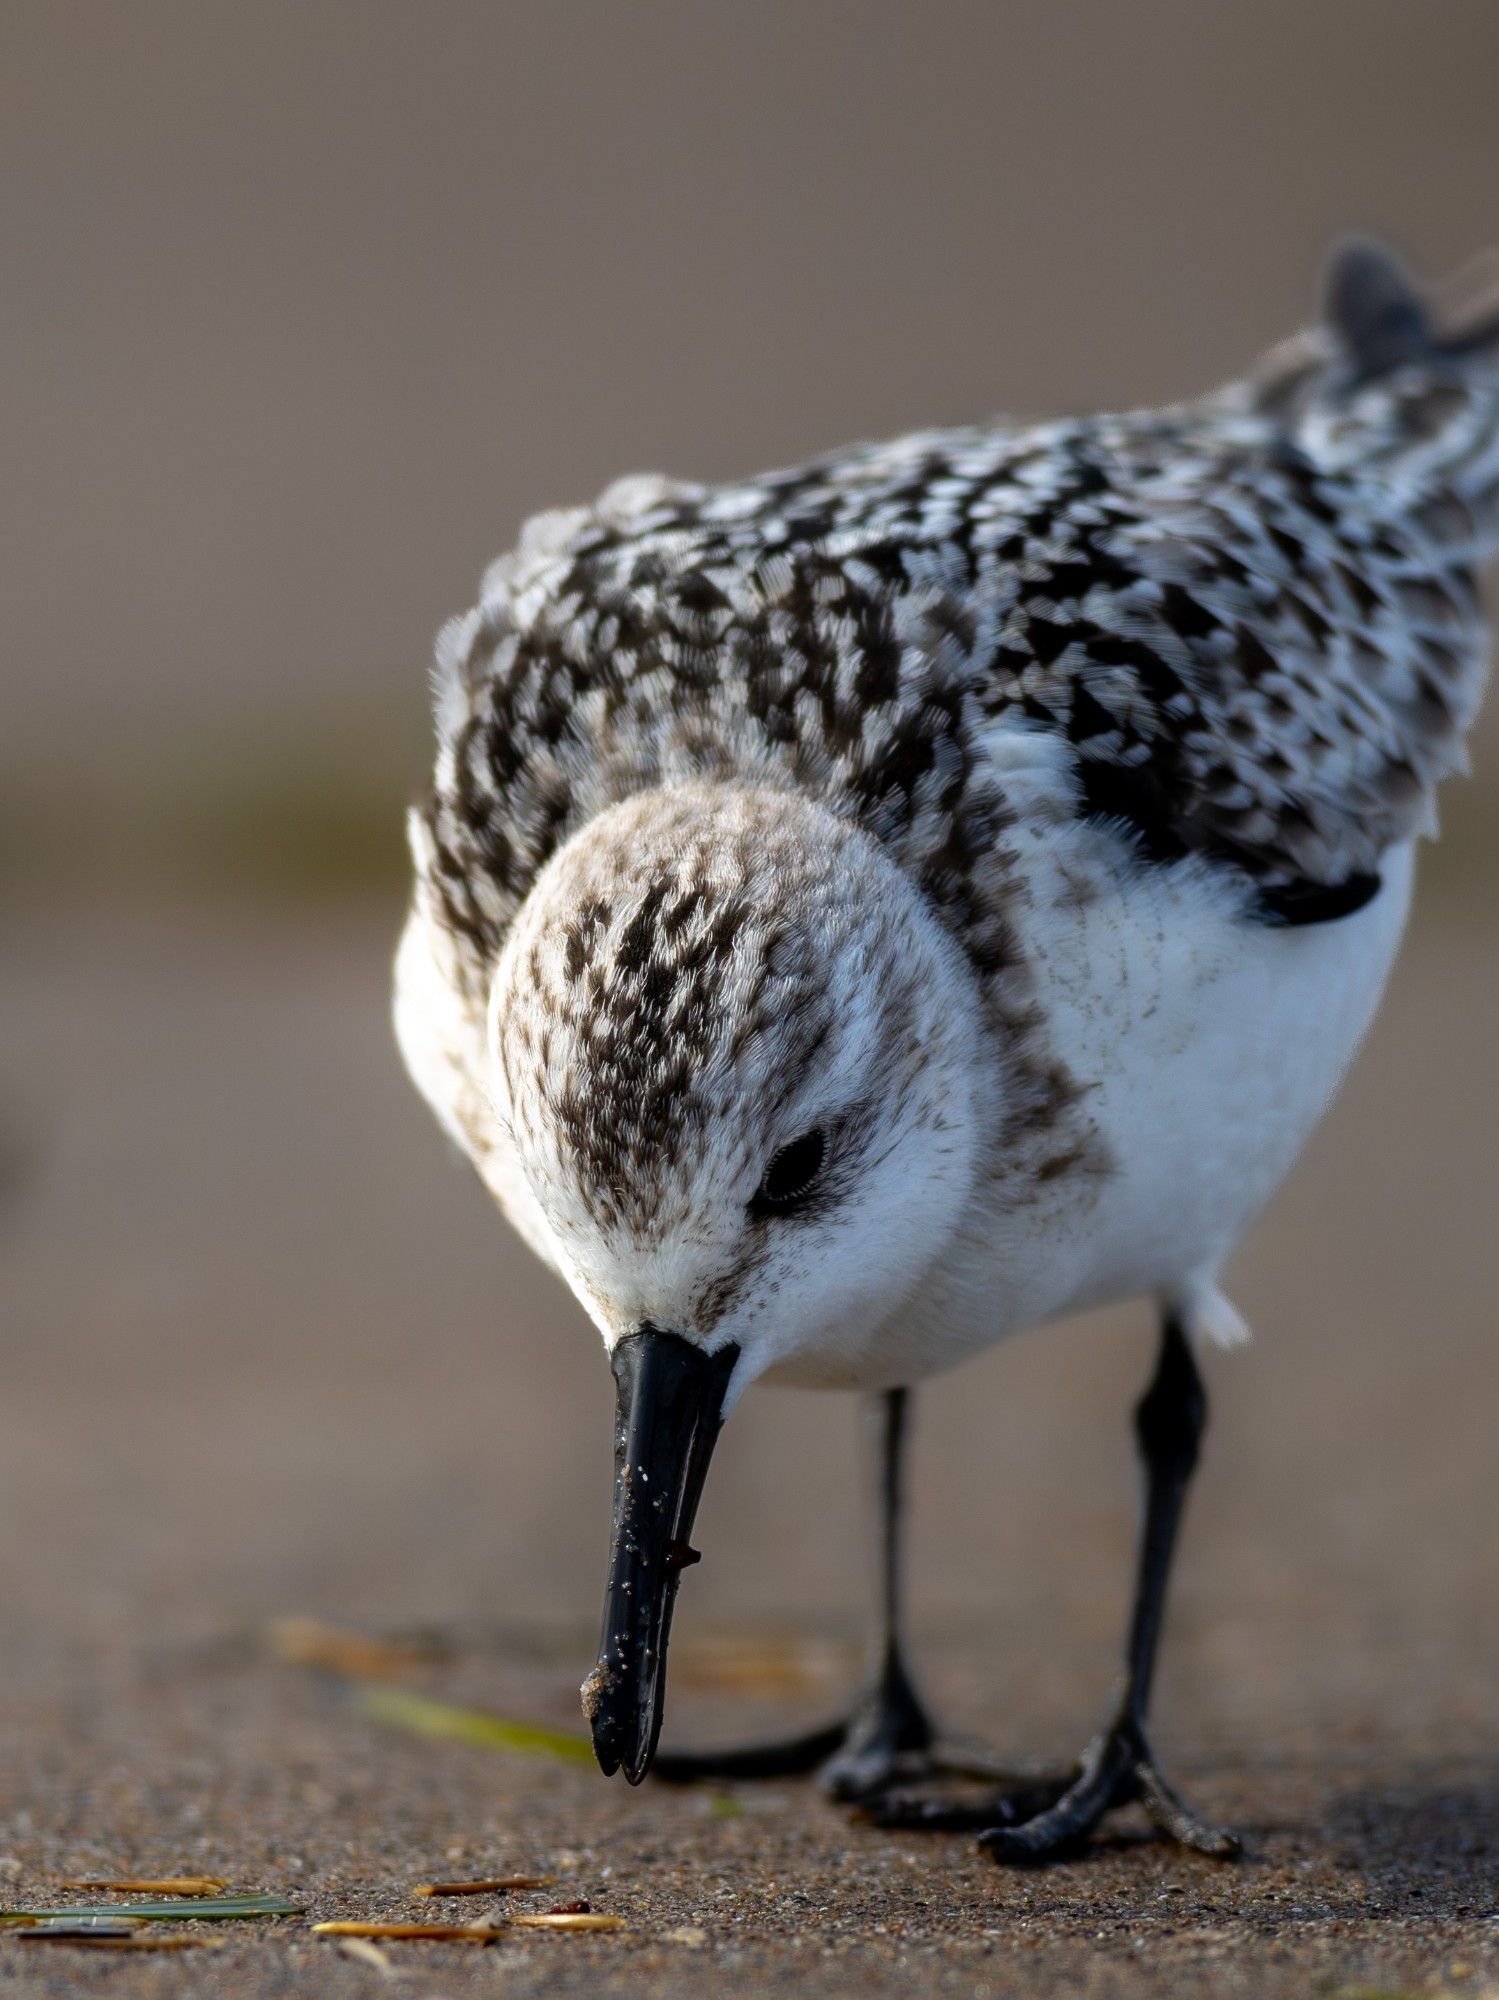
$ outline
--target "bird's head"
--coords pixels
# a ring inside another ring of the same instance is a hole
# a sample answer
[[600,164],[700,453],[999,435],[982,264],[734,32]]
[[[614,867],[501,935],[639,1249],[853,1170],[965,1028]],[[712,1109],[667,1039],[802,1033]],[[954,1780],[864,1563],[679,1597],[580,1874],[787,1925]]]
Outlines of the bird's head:
[[960,953],[911,884],[871,837],[796,795],[702,784],[646,794],[600,814],[548,863],[511,930],[494,982],[489,1020],[493,1096],[508,1128],[536,1232],[602,1330],[620,1391],[614,1538],[601,1658],[584,1690],[601,1764],[643,1777],[659,1733],[669,1616],[708,1459],[723,1417],[747,1382],[778,1365],[850,1380],[849,1353],[917,1293],[962,1216],[975,1172],[977,991]]

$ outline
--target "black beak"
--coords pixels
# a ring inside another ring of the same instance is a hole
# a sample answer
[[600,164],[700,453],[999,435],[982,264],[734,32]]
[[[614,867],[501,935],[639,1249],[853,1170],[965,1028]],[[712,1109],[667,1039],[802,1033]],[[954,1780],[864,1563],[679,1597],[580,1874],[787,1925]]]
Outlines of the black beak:
[[640,1784],[655,1756],[664,1707],[666,1653],[680,1571],[700,1559],[688,1542],[711,1456],[721,1426],[723,1398],[740,1350],[731,1344],[710,1355],[682,1337],[647,1326],[617,1342],[612,1359],[617,1388],[616,1474],[611,1551],[598,1662],[581,1687],[598,1763],[607,1776],[623,1766],[630,1784]]

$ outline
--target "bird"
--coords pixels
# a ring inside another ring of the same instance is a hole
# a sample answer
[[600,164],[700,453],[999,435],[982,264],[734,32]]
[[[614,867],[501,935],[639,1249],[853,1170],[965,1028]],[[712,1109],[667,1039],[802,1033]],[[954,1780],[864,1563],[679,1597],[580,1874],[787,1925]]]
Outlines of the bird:
[[[642,474],[530,522],[435,649],[436,770],[408,823],[415,884],[395,968],[395,1032],[413,1080],[521,1237],[566,1282],[601,1332],[616,1383],[615,1484],[600,1650],[581,1692],[599,1766],[632,1781],[808,1772],[882,1826],[967,1827],[996,1862],[1035,1863],[1078,1849],[1116,1808],[1141,1806],[1163,1836],[1213,1857],[1240,1849],[1171,1787],[1149,1743],[1150,1699],[1173,1553],[1207,1418],[1201,1349],[1245,1337],[1222,1271],[1328,1106],[1367,1028],[1396,953],[1438,785],[1461,768],[1490,650],[1476,578],[1499,544],[1499,312],[1492,294],[1441,306],[1378,239],[1335,245],[1314,324],[1227,386],[1164,409],[928,431],[717,486]],[[939,1735],[910,1670],[902,1608],[902,1526],[909,1402],[919,1384],[1018,1332],[1096,1305],[1144,1298],[1159,1316],[1155,1369],[1133,1415],[1144,1495],[1120,1691],[1079,1759],[1054,1773],[1007,1773],[996,1752],[959,1750]],[[716,1439],[748,1387],[762,1380],[859,1393],[873,1416],[881,1527],[872,1675],[842,1720],[794,1740],[712,1752],[661,1748],[670,1624]]]

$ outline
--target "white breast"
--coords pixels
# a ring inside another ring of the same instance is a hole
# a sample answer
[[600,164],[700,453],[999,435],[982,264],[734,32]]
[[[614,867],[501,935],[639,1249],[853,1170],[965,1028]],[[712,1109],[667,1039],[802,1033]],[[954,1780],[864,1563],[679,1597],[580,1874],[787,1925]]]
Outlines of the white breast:
[[[1190,1291],[1210,1280],[1277,1186],[1327,1107],[1374,1013],[1403,929],[1414,868],[1409,845],[1385,857],[1382,892],[1361,911],[1338,922],[1280,929],[1246,920],[1223,871],[1199,863],[1114,874],[1083,846],[1050,850],[1036,868],[1034,918],[1026,933],[1050,1050],[1085,1093],[1080,1103],[1098,1142],[1101,1171],[1063,1178],[1038,1195],[1006,1179],[1003,1159],[926,1292],[827,1369],[812,1361],[797,1379],[879,1384],[939,1371],[1028,1326],[1075,1310],[1159,1291]],[[1064,871],[1085,893],[1058,893]]]
[[1066,1311],[1180,1283],[1202,1269],[1216,1269],[1274,1191],[1330,1102],[1375,1011],[1403,930],[1413,874],[1413,851],[1406,845],[1385,857],[1382,891],[1361,911],[1338,921],[1292,929],[1251,923],[1225,904],[1206,871],[1156,871],[1127,898],[1095,906],[1072,931],[1062,926],[1037,955],[1057,1052],[1078,1079],[1092,1086],[1091,1110],[1113,1163],[1090,1214],[1076,1271],[1059,1275],[1059,1295],[1046,1311]]

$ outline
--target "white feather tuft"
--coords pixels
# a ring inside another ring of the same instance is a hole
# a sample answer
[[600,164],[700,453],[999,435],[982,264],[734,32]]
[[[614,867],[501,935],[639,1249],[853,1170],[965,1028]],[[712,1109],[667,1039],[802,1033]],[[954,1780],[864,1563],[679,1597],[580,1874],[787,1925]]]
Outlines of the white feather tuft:
[[1167,1304],[1183,1324],[1190,1338],[1198,1342],[1209,1342],[1225,1351],[1247,1346],[1252,1337],[1252,1330],[1240,1312],[1219,1287],[1214,1276],[1201,1275],[1168,1298]]

